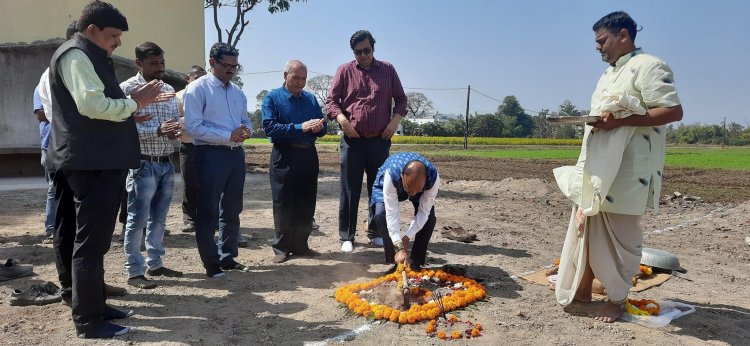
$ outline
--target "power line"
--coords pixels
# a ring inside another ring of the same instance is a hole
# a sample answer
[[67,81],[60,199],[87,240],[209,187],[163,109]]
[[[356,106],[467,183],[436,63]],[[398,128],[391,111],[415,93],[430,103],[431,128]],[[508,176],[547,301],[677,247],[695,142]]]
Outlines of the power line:
[[[496,98],[483,93],[473,88],[470,90],[473,92],[475,92],[483,96],[498,102],[502,104],[504,102]],[[541,113],[538,111],[522,108],[524,111],[538,114]]]
[[500,103],[504,102],[503,101],[488,95],[479,91],[475,89],[470,90],[473,92],[475,92],[490,99],[494,100]]
[[241,75],[254,75],[263,74],[276,73],[285,72],[282,70],[273,70],[275,71],[271,71],[253,72],[245,72],[238,74]]

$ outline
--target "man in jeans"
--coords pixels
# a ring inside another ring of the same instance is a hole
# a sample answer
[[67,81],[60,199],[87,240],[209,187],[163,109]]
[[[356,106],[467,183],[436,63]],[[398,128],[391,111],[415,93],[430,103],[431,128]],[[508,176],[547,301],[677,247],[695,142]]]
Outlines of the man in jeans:
[[[181,272],[164,267],[162,260],[164,253],[163,241],[166,218],[171,201],[174,184],[174,166],[170,160],[170,156],[174,151],[173,141],[180,136],[179,115],[176,99],[172,98],[166,101],[150,104],[138,112],[152,116],[149,120],[136,124],[140,143],[140,167],[129,171],[126,183],[128,198],[128,215],[125,231],[124,248],[126,256],[126,268],[129,276],[128,285],[144,289],[156,288],[156,283],[148,279],[143,275],[178,277],[182,276]],[[139,73],[119,85],[126,96],[135,88],[162,77],[165,71],[164,51],[155,43],[145,42],[135,48],[136,64],[139,68]],[[145,262],[140,250],[144,229],[146,228],[146,249],[149,259]],[[167,94],[174,94],[174,88],[164,82],[161,92]]]
[[45,235],[42,242],[48,244],[53,242],[55,211],[56,206],[55,201],[54,171],[47,165],[47,148],[49,143],[50,125],[49,119],[47,118],[43,103],[40,97],[39,86],[34,89],[33,99],[34,107],[33,111],[39,122],[39,126],[41,150],[41,164],[45,172],[45,178],[48,184],[47,195],[45,206],[45,220],[44,224],[45,230]]

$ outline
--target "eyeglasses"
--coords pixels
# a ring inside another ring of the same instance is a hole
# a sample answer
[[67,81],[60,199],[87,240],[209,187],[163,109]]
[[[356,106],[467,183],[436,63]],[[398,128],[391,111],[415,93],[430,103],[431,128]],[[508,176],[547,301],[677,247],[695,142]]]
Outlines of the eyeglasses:
[[238,70],[240,69],[242,65],[240,64],[236,64],[236,65],[225,63],[218,61],[215,62],[220,65],[224,68],[228,70],[233,69]]
[[372,48],[371,48],[367,47],[369,48],[357,49],[353,50],[353,51],[356,56],[365,55],[370,55],[372,52]]

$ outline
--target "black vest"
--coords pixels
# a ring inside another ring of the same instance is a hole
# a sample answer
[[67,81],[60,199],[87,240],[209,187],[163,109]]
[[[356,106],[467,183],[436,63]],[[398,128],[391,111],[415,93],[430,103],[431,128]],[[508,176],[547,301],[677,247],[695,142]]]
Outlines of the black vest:
[[104,86],[104,96],[113,99],[124,99],[125,97],[116,78],[112,59],[108,57],[106,51],[100,48],[80,34],[76,35],[61,45],[56,51],[51,59],[49,75],[53,110],[53,115],[48,156],[48,161],[56,170],[102,170],[136,168],[139,166],[140,150],[138,135],[133,118],[129,117],[124,122],[117,122],[94,119],[80,114],[73,98],[63,82],[58,65],[59,58],[70,49],[79,49],[85,53],[93,65],[96,73]]

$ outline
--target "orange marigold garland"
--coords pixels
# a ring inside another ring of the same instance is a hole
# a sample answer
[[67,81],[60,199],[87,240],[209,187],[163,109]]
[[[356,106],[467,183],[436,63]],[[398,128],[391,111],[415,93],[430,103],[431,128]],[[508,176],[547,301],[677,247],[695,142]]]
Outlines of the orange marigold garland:
[[654,315],[658,315],[660,311],[660,305],[656,301],[647,299],[628,299],[625,304],[626,310],[628,314],[634,315],[649,316]]
[[[398,287],[402,287],[402,279],[401,272],[405,269],[408,278],[418,280],[429,280],[451,285],[452,292],[442,298],[444,312],[452,311],[461,308],[486,297],[486,292],[484,286],[469,278],[449,274],[441,270],[432,270],[424,269],[420,271],[413,271],[400,265],[394,273],[383,276],[366,283],[355,283],[343,286],[336,290],[335,299],[355,313],[364,317],[386,320],[403,324],[412,324],[425,320],[432,320],[437,318],[441,312],[436,302],[431,300],[424,304],[414,304],[406,311],[392,308],[384,304],[372,303],[360,297],[359,292],[371,289],[386,282],[396,282]],[[432,292],[420,287],[415,287],[413,292],[426,298],[430,296]]]

